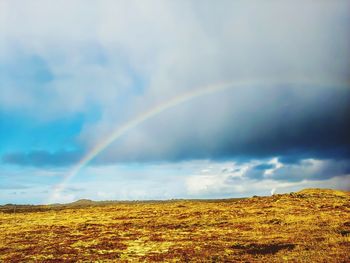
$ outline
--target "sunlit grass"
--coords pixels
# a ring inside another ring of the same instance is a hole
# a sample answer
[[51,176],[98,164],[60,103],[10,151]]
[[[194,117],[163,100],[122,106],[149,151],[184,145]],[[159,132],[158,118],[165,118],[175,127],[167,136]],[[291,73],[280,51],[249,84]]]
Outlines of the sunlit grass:
[[339,191],[311,189],[292,194],[276,195],[269,197],[254,197],[241,200],[203,201],[188,201],[117,203],[98,205],[85,205],[61,207],[42,207],[38,211],[22,210],[17,212],[9,208],[1,210],[0,215],[0,261],[11,262],[37,261],[41,262],[78,261],[190,261],[219,262],[223,261],[270,262],[292,261],[303,262],[350,262],[350,194]]

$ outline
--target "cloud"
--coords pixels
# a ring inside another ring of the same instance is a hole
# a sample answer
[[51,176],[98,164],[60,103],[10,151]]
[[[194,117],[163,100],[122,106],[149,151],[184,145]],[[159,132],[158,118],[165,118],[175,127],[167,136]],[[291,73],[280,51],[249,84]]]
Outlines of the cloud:
[[56,152],[38,151],[31,151],[33,152],[21,153],[23,152],[9,153],[2,156],[2,162],[6,164],[14,164],[22,166],[37,166],[41,167],[46,166],[67,166],[76,163],[80,159],[81,153],[74,151],[60,151]]
[[[235,163],[227,164],[234,173],[225,172],[220,171],[219,164],[215,164],[211,174],[193,174],[186,178],[186,185],[188,193],[194,196],[198,196],[215,197],[252,195],[258,192],[267,195],[272,189],[276,189],[280,192],[286,192],[307,187],[317,187],[336,188],[349,190],[350,174],[350,166],[348,161],[340,163],[336,161],[328,160],[302,160],[300,164],[289,164],[279,165],[279,168],[272,170],[268,164],[277,159],[273,159],[265,162],[258,160],[252,161],[241,164]],[[271,171],[267,175],[265,171]]]
[[304,159],[298,164],[284,165],[274,172],[268,176],[276,180],[295,181],[300,181],[304,179],[313,180],[323,180],[331,178],[337,176],[345,176],[350,174],[350,167],[349,160],[326,160],[308,159]]
[[[264,170],[254,169],[259,165],[271,163],[275,158],[263,160],[254,160],[243,162],[202,160],[181,162],[124,164],[89,166],[84,167],[76,178],[72,180],[64,191],[51,199],[57,202],[69,202],[84,198],[96,200],[114,199],[119,200],[154,199],[192,198],[223,198],[259,195],[270,195],[271,189],[276,188],[276,193],[295,191],[309,187],[317,187],[341,189],[348,189],[350,180],[349,173],[345,162],[341,164],[330,160],[301,160],[302,165],[296,164],[284,164],[283,168],[274,171],[273,175],[264,176]],[[62,176],[69,172],[69,169],[53,167],[49,169],[32,167],[26,167],[14,172],[12,168],[9,173],[3,172],[0,185],[6,187],[0,193],[0,203],[45,203],[49,196],[52,197],[54,186],[61,181]],[[15,186],[14,180],[25,187],[25,194],[20,194],[20,190],[10,187]],[[251,172],[256,172],[260,176],[253,177]],[[10,195],[14,191],[18,192],[16,196]],[[288,169],[293,169],[292,173],[288,173]]]
[[[254,166],[249,169],[245,175],[248,178],[257,180],[264,179],[270,179],[282,181],[301,181],[305,179],[312,180],[325,180],[337,176],[344,176],[349,174],[350,170],[349,159],[344,160],[324,159],[302,159],[295,163],[283,163],[276,158],[274,158],[270,161],[264,162],[260,160],[258,165]],[[270,169],[271,163],[275,163]]]
[[[28,1],[24,4],[17,1],[2,1],[1,6],[0,55],[6,68],[11,61],[22,61],[21,56],[29,58],[34,56],[42,61],[53,78],[46,88],[41,85],[35,89],[47,92],[46,102],[39,100],[40,94],[27,94],[25,87],[14,83],[6,88],[27,95],[20,100],[7,103],[7,107],[30,104],[34,108],[46,108],[45,112],[32,110],[32,114],[47,115],[52,118],[75,111],[84,111],[92,103],[100,105],[109,117],[115,116],[115,106],[127,94],[132,97],[128,108],[142,109],[144,103],[132,91],[144,85],[144,94],[151,103],[196,87],[220,81],[253,78],[271,79],[277,77],[282,80],[311,76],[328,80],[348,81],[349,55],[350,40],[347,25],[349,21],[349,3],[342,1],[322,1],[316,4],[312,1],[297,2],[293,1],[286,1],[282,4],[275,1],[254,1],[248,3],[244,1],[222,1],[215,5],[209,2],[200,6],[194,1],[178,1],[174,3],[166,1],[151,1],[142,4],[137,1],[97,1],[87,4],[83,1],[62,1],[52,4],[45,1]],[[120,105],[119,110],[126,109]]]
[[[94,163],[105,165],[126,162],[177,162],[187,160],[207,159],[216,161],[231,160],[245,164],[258,159],[270,159],[277,156],[284,167],[274,170],[277,164],[268,164],[274,175],[278,172],[281,179],[288,173],[297,174],[299,167],[307,171],[306,160],[320,160],[329,174],[349,158],[350,135],[349,104],[350,34],[348,28],[350,21],[350,4],[345,1],[285,1],[281,3],[274,1],[222,1],[216,5],[209,1],[200,5],[195,1],[151,1],[143,3],[136,1],[98,1],[87,4],[83,1],[61,1],[53,4],[46,1],[1,1],[0,6],[0,61],[1,108],[7,111],[19,111],[33,118],[41,118],[48,122],[83,112],[100,111],[100,115],[95,122],[85,123],[76,136],[83,149],[92,149],[115,129],[149,109],[172,98],[208,85],[230,81],[250,80],[256,84],[197,98],[162,113],[132,130],[98,156]],[[33,151],[25,149],[21,152],[5,153],[2,158],[4,163],[34,166],[68,166],[77,161],[83,152],[55,151]],[[265,170],[249,168],[250,178],[263,178]],[[316,80],[314,84],[308,84],[306,80]],[[243,171],[239,169],[235,174],[239,177]],[[323,164],[327,160],[332,160],[332,164]],[[311,167],[318,167],[318,163],[312,163]],[[212,178],[207,178],[208,185]]]
[[[288,86],[286,87],[260,87],[238,88],[211,96],[199,98],[161,114],[134,129],[113,144],[97,158],[97,162],[102,163],[145,161],[208,159],[218,160],[227,158],[246,159],[269,158],[273,156],[304,159],[310,157],[326,159],[331,158],[339,159],[349,156],[349,146],[350,120],[346,117],[350,111],[350,89],[327,88],[304,86]],[[95,134],[91,136],[86,135],[85,140],[96,143],[104,138],[103,132],[98,139]]]
[[266,170],[274,168],[276,166],[273,164],[268,163],[264,163],[262,164],[257,165],[253,168],[256,170]]

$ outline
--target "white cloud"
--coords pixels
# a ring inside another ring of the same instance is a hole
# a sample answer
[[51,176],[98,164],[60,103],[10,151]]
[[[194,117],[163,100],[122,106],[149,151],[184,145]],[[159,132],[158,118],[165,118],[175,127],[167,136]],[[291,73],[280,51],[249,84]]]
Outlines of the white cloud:
[[[56,79],[46,88],[52,90],[45,104],[46,110],[39,114],[49,114],[53,118],[60,113],[86,110],[90,104],[96,103],[102,105],[103,112],[108,115],[108,123],[125,108],[116,106],[116,101],[121,97],[125,99],[124,92],[131,89],[133,73],[145,79],[147,89],[141,100],[136,95],[127,107],[136,112],[157,101],[164,101],[169,97],[197,87],[220,81],[235,80],[250,78],[268,78],[296,79],[312,75],[318,78],[342,79],[347,78],[348,59],[350,38],[346,26],[349,19],[348,4],[344,1],[321,1],[316,4],[312,1],[295,2],[257,1],[250,2],[240,1],[224,1],[214,4],[210,2],[199,6],[197,2],[177,1],[150,1],[142,3],[135,1],[93,1],[88,4],[84,1],[59,1],[52,3],[45,1],[1,1],[0,55],[3,62],[14,60],[14,54],[37,55],[43,58]],[[10,103],[24,105],[28,102],[32,108],[38,104],[40,98],[35,94],[24,95],[24,87],[9,87],[12,93],[23,94]],[[100,56],[108,58],[100,64]]]
[[267,177],[268,177],[272,175],[279,169],[283,167],[283,164],[280,162],[279,162],[278,158],[272,158],[274,159],[270,160],[267,164],[273,165],[274,167],[270,169],[266,169],[264,172],[264,176]]
[[[336,161],[307,159],[295,164],[283,164],[278,161],[278,158],[274,158],[269,161],[252,161],[241,164],[237,164],[233,163],[222,171],[222,163],[214,163],[215,167],[210,174],[195,174],[186,178],[186,183],[188,194],[195,196],[217,197],[238,196],[247,196],[257,194],[262,195],[266,195],[277,192],[281,193],[300,189],[308,187],[315,187],[349,189],[350,175],[348,175],[346,169],[337,171],[332,167],[339,167]],[[270,169],[255,170],[257,166],[264,164],[274,164],[276,168]],[[227,172],[228,169],[234,172]],[[291,173],[291,169],[296,170]],[[268,170],[268,176],[265,175]]]

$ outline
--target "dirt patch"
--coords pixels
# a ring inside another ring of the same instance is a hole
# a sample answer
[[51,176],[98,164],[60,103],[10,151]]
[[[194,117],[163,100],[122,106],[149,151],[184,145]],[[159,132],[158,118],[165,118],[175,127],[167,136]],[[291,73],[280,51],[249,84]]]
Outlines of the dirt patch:
[[269,254],[275,254],[281,250],[290,250],[294,249],[295,245],[293,244],[274,243],[270,244],[259,244],[253,243],[251,244],[244,244],[246,245],[237,244],[233,245],[232,248],[237,249],[243,250],[244,253],[253,254],[253,255],[260,254],[264,255]]

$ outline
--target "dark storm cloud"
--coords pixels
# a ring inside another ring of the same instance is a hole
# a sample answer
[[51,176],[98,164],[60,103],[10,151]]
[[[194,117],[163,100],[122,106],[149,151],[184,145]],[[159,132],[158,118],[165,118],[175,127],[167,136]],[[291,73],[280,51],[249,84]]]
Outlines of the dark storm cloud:
[[310,149],[308,152],[292,151],[288,152],[288,154],[279,156],[279,161],[285,164],[300,164],[301,161],[309,157],[316,157],[319,159],[326,159],[345,160],[350,159],[350,151],[348,145],[348,143],[344,143],[344,145],[337,146],[333,147],[329,147],[329,149],[318,150],[311,151]]
[[340,159],[349,158],[350,140],[350,102],[350,88],[295,86],[262,87],[240,88],[212,96],[198,99],[169,111],[141,125],[118,141],[113,144],[96,160],[101,163],[132,161],[174,161],[206,158],[215,160],[232,159],[244,161],[279,156],[282,162],[296,163],[301,159],[310,158],[329,159]]
[[[331,159],[326,159],[322,160],[309,158],[311,159],[301,159],[296,163],[282,163],[279,159],[277,164],[271,164],[271,162],[262,162],[261,164],[251,167],[244,172],[245,179],[246,178],[257,180],[269,179],[278,181],[299,182],[303,180],[326,180],[334,177],[341,176],[349,176],[350,172],[350,159],[337,160]],[[348,181],[350,187],[350,180],[349,182]]]
[[21,165],[19,166],[39,166],[37,167],[46,166],[65,166],[73,164],[79,160],[82,153],[74,151],[60,151],[56,152],[40,151],[34,151],[30,152],[24,152],[26,153],[21,152],[9,153],[2,156],[2,163]]
[[[343,161],[331,160],[318,161],[314,160],[303,160],[298,164],[286,165],[280,169],[275,172],[270,178],[276,180],[289,181],[293,181],[295,182],[307,179],[308,180],[326,180],[333,177],[338,176],[346,176],[350,174],[350,159],[342,160]],[[350,180],[349,182],[348,182],[350,187]]]

